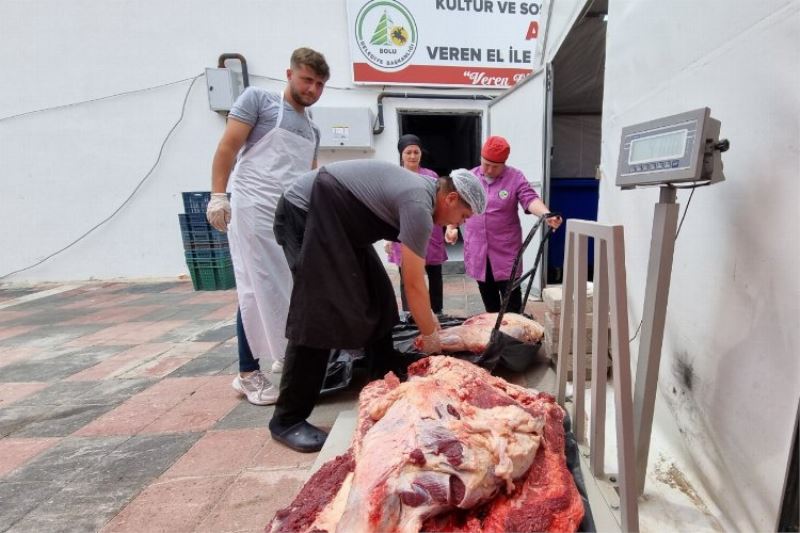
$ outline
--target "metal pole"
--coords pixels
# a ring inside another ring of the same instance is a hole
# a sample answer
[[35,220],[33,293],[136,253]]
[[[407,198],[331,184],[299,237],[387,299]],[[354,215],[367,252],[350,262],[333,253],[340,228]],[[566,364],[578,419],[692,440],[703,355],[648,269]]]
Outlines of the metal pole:
[[634,393],[634,431],[636,446],[636,466],[638,494],[643,494],[645,482],[660,361],[671,276],[679,207],[676,203],[676,188],[668,186],[660,188],[660,197],[655,209],[642,320],[641,336],[639,346]]

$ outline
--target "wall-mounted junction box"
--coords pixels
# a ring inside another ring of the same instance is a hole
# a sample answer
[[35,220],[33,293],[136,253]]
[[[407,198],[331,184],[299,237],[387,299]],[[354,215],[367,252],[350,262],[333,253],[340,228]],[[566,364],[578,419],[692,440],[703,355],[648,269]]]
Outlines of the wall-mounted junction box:
[[321,107],[311,107],[311,111],[314,123],[319,127],[321,135],[320,148],[325,149],[352,149],[373,150],[373,114],[369,108]]
[[210,108],[214,111],[229,111],[235,101],[244,90],[241,74],[229,68],[205,68],[209,103]]

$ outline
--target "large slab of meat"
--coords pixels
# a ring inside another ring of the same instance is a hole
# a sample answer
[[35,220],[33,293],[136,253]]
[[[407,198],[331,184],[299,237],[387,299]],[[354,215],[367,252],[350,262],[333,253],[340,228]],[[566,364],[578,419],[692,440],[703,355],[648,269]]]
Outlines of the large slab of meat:
[[576,531],[584,514],[582,502],[564,458],[563,411],[552,396],[513,385],[464,360],[434,355],[409,366],[409,380],[401,384],[393,374],[367,385],[360,394],[358,424],[348,452],[330,461],[310,478],[292,503],[277,513],[266,529],[270,532],[341,532],[345,533],[442,531],[487,532]]
[[[497,318],[497,313],[483,313],[469,318],[461,325],[444,329],[439,333],[443,352],[448,353],[467,352],[482,354],[490,340],[491,332],[495,325]],[[507,313],[503,315],[500,331],[524,343],[533,344],[541,341],[544,335],[544,329],[542,325],[535,321],[514,313]]]

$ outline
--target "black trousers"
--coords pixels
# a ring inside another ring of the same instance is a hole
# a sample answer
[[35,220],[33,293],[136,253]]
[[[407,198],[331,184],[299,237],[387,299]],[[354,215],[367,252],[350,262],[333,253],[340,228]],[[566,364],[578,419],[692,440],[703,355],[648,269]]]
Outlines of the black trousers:
[[[433,312],[438,314],[442,312],[443,306],[443,288],[442,265],[426,265],[425,268],[428,279],[428,288],[431,306]],[[402,280],[402,269],[400,269],[401,281],[400,280],[401,301],[403,311],[408,311],[409,309],[403,281]]]
[[[510,281],[508,280],[495,280],[493,274],[490,262],[487,256],[486,271],[486,280],[483,282],[477,281],[481,296],[486,312],[499,312],[506,289]],[[516,287],[511,294],[507,312],[522,313],[522,308],[521,287]]]
[[[279,394],[271,424],[285,428],[307,419],[319,399],[321,389],[325,379],[328,361],[333,346],[327,348],[313,347],[300,344],[290,339],[287,346]],[[307,214],[281,197],[276,208],[274,230],[277,241],[282,247],[293,276],[296,272],[303,243]],[[381,377],[389,370],[401,370],[394,368],[399,359],[394,350],[391,329],[378,339],[371,340],[365,347],[366,356],[371,360],[373,377]]]
[[[326,374],[327,366],[331,350],[298,345],[289,340],[286,353],[278,398],[272,420],[279,426],[285,428],[307,419],[311,414],[319,398]],[[382,378],[389,370],[395,372],[401,379],[405,378],[404,360],[394,349],[391,332],[373,342],[364,349],[371,368],[372,379]]]

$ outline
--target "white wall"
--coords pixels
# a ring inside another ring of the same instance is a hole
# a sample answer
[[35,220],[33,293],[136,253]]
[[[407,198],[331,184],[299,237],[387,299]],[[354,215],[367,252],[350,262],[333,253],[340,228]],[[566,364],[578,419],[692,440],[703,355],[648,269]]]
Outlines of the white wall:
[[[344,0],[275,0],[268,2],[237,2],[128,0],[113,2],[39,0],[0,3],[0,39],[6,52],[0,59],[5,82],[0,85],[0,186],[3,192],[0,275],[31,265],[73,241],[117,209],[155,163],[162,142],[179,117],[183,100],[188,91],[185,117],[172,134],[153,173],[121,211],[85,239],[37,267],[6,278],[0,282],[125,277],[172,276],[186,272],[176,212],[183,212],[180,191],[209,190],[211,158],[224,126],[224,118],[208,109],[204,76],[199,77],[189,91],[190,79],[215,66],[220,53],[238,52],[247,58],[252,84],[280,91],[291,51],[301,45],[323,51],[331,67],[332,76],[318,106],[376,107],[376,95],[384,88],[352,86],[346,35],[348,31]],[[485,110],[485,101],[384,100],[386,132],[375,137],[375,152],[321,152],[320,163],[349,158],[373,157],[396,161],[397,109],[432,109]],[[500,92],[463,89],[449,92],[488,94]],[[180,80],[186,81],[144,91],[139,90]],[[132,93],[91,102],[85,101],[133,91]]]
[[[655,421],[660,425],[675,424],[682,435],[688,460],[695,465],[695,473],[722,511],[727,530],[774,530],[786,467],[800,386],[798,325],[800,321],[798,215],[800,160],[798,133],[800,81],[797,36],[800,31],[800,2],[781,0],[754,2],[720,0],[663,2],[659,0],[611,0],[609,11],[603,119],[602,166],[606,178],[600,185],[600,221],[625,225],[631,332],[641,319],[653,207],[659,196],[656,188],[623,192],[614,186],[621,128],[626,125],[705,106],[722,122],[722,135],[731,141],[731,149],[723,155],[726,182],[696,191],[676,244],[658,396],[675,419]],[[683,215],[690,192],[677,193]]]

